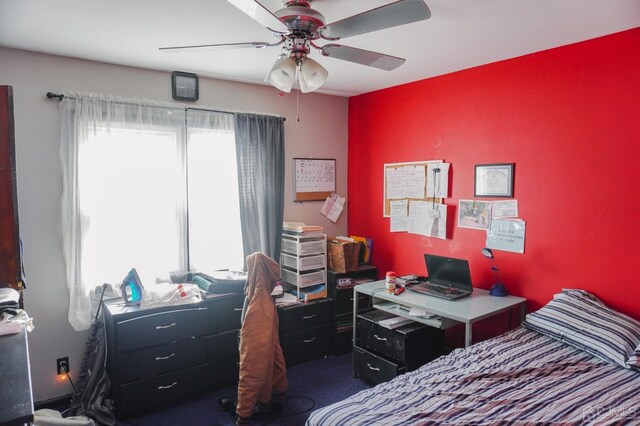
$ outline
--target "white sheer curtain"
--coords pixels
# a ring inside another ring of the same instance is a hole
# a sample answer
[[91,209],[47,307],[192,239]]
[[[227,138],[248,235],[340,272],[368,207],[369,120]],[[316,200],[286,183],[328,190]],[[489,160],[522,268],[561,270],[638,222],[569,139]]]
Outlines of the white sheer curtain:
[[67,281],[70,297],[69,321],[76,331],[86,329],[92,324],[89,293],[92,288],[105,282],[120,282],[131,268],[135,266],[143,282],[149,282],[169,271],[187,268],[186,229],[186,175],[185,110],[174,105],[154,104],[144,101],[81,94],[67,93],[60,103],[61,123],[61,158],[63,169],[62,219],[63,252],[67,269]]
[[244,259],[238,190],[238,178],[233,114],[189,109],[187,113],[188,155],[189,255],[190,267],[198,271],[207,272],[226,268],[239,270],[243,269]]

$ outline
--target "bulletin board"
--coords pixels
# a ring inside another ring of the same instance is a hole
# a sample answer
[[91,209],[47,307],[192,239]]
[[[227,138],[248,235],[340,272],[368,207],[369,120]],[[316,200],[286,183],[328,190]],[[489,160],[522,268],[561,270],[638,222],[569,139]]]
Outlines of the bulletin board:
[[300,202],[305,201],[320,200],[324,200],[334,192],[336,191],[336,159],[331,159],[293,158],[293,171],[294,201]]
[[[429,183],[429,178],[427,175],[427,165],[434,163],[442,163],[442,160],[429,160],[425,161],[421,161],[397,163],[392,163],[384,164],[384,170],[383,177],[384,181],[383,188],[383,217],[390,217],[391,211],[391,200],[405,199],[409,200],[430,201],[434,201],[433,197],[426,197],[426,188]],[[387,180],[388,172],[406,167],[413,167],[416,166],[424,166],[424,179],[425,185],[423,197],[409,197],[403,198],[395,197],[388,192]],[[435,203],[440,203],[444,200],[441,198],[436,198]]]

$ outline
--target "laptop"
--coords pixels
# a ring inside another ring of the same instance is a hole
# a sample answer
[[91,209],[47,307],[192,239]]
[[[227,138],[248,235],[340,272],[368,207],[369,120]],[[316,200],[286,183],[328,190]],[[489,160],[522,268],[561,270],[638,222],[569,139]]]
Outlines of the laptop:
[[409,290],[449,300],[453,300],[467,296],[471,294],[473,290],[468,262],[467,260],[424,254],[428,277],[427,281],[407,287]]

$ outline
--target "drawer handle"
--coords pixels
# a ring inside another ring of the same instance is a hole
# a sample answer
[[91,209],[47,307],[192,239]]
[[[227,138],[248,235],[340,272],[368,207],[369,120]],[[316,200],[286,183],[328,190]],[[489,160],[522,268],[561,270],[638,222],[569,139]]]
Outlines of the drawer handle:
[[179,383],[176,381],[174,381],[171,385],[163,386],[158,386],[157,389],[160,390],[169,389],[173,387]]
[[315,317],[317,315],[315,314],[308,316],[304,316],[301,318],[306,319],[310,319]]
[[156,357],[155,359],[156,361],[165,360],[169,359],[175,356],[175,353],[173,353],[167,356],[161,357]]
[[385,338],[382,338],[375,334],[374,335],[374,336],[377,340],[382,341],[386,341],[389,339]]
[[303,340],[303,343],[310,343],[316,340],[316,337],[311,338],[313,339]]
[[162,326],[160,325],[156,326],[157,331],[158,330],[161,329],[165,329],[173,327],[177,324],[175,323],[175,322],[168,325]]
[[234,311],[238,312],[236,311],[241,311],[244,309],[242,308],[234,308]]
[[380,371],[380,368],[374,367],[372,367],[368,362],[367,364],[368,368],[374,371]]

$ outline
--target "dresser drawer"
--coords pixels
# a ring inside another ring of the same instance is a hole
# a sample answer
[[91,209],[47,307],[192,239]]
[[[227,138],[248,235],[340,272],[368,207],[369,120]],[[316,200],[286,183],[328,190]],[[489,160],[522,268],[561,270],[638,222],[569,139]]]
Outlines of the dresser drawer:
[[206,303],[208,311],[207,316],[208,334],[216,334],[225,331],[236,330],[241,327],[241,317],[243,305],[245,297],[242,293],[213,299],[208,299]]
[[[354,288],[346,288],[344,289],[335,289],[335,314],[336,316],[353,312],[354,300]],[[362,293],[357,293],[358,297],[358,303],[359,311],[361,312],[367,309],[370,304],[370,296]]]
[[219,387],[220,385],[237,382],[239,378],[239,330],[234,330],[207,337],[206,339],[207,345],[207,357],[210,363],[210,382],[213,387]]
[[117,345],[118,352],[126,351],[170,342],[175,340],[204,335],[207,329],[206,322],[206,308],[190,308],[149,314],[121,321],[116,323]]
[[155,346],[148,348],[125,352],[117,354],[118,374],[118,382],[123,383],[153,375],[157,375],[180,369],[194,366],[206,363],[206,347],[204,338],[200,337],[176,341],[167,344]]
[[139,381],[129,383],[120,386],[120,405],[118,403],[119,413],[139,411],[153,407],[157,407],[207,391],[208,381],[208,364],[199,366],[185,369]]
[[281,336],[281,343],[287,367],[291,367],[298,364],[320,357],[329,355],[331,351],[333,325],[326,325],[324,326],[315,328],[292,334]]
[[333,303],[332,299],[320,299],[304,304],[289,306],[278,309],[281,336],[301,331],[332,323],[332,309]]
[[398,331],[398,329],[393,330],[381,326],[373,322],[360,319],[358,321],[358,335],[357,342],[358,346],[368,349],[401,362],[405,363],[405,354],[406,334]]
[[354,370],[356,374],[376,384],[390,380],[406,371],[404,366],[376,355],[356,346],[353,348],[354,352]]

